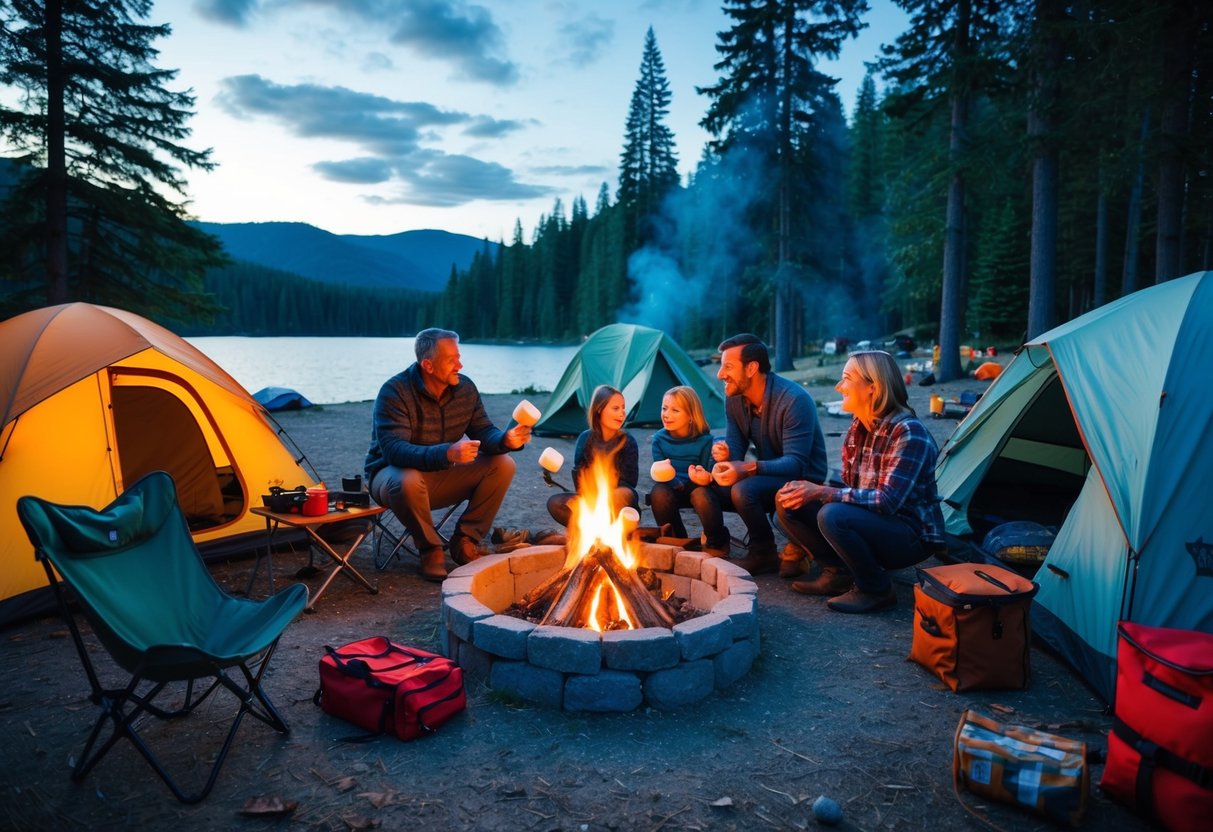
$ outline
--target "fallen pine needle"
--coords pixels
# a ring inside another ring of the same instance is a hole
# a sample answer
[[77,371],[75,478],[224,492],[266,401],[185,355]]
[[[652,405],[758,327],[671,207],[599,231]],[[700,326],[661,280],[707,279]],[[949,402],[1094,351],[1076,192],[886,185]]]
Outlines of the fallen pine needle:
[[787,797],[794,805],[798,802],[791,794],[769,787],[760,783],[758,785],[762,788],[770,792]]
[[796,757],[811,763],[817,766],[820,762],[808,756],[790,749],[776,741],[772,739],[772,742],[776,747],[789,753]]
[[691,807],[688,805],[664,817],[652,830],[652,832],[657,832],[670,820],[674,817],[686,811]]

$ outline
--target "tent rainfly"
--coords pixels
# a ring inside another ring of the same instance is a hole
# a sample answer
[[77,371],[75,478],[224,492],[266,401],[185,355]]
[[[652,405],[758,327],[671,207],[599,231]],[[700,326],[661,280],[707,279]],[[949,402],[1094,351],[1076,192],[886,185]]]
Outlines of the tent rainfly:
[[534,428],[535,434],[550,436],[575,436],[587,428],[586,411],[594,389],[600,384],[608,384],[622,391],[628,407],[627,426],[660,425],[661,402],[665,392],[673,386],[686,385],[695,389],[703,405],[708,423],[713,426],[723,426],[723,395],[718,384],[712,382],[673,338],[659,330],[632,324],[610,324],[596,331],[584,342],[566,368],[553,393],[543,416]]
[[35,310],[0,323],[0,506],[0,625],[50,609],[45,575],[16,516],[16,498],[29,493],[58,503],[104,507],[139,477],[155,469],[171,474],[194,540],[204,552],[247,548],[264,537],[264,519],[249,512],[271,485],[307,485],[315,482],[315,472],[308,473],[271,416],[238,382],[197,349],[173,333],[141,317],[122,310],[83,303],[72,303]]
[[1213,399],[1208,364],[1213,352],[1213,272],[1201,272],[1144,289],[1091,311],[1030,341],[994,382],[944,446],[936,472],[949,533],[980,535],[1001,520],[1029,519],[1060,527],[1036,579],[1041,588],[1033,604],[1033,630],[1110,703],[1114,688],[1118,620],[1213,633],[1213,512],[1208,509],[1213,487]]

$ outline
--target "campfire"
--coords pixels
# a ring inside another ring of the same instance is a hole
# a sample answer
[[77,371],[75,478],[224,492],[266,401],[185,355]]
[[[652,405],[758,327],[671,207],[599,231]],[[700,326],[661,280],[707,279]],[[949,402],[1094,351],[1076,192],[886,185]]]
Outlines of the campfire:
[[617,485],[610,457],[595,458],[582,476],[578,495],[572,499],[566,559],[563,566],[506,612],[543,625],[586,628],[600,632],[655,627],[671,628],[678,621],[695,615],[686,602],[670,593],[660,598],[661,582],[651,570],[637,569],[639,545],[637,530],[639,515],[630,507],[616,513],[612,505],[612,495]]

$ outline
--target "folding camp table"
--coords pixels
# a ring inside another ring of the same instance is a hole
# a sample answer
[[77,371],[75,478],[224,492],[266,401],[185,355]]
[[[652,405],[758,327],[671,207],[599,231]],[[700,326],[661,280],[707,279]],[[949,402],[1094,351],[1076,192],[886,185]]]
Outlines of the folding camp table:
[[[313,612],[316,603],[338,573],[346,573],[351,579],[360,583],[372,594],[377,594],[379,590],[348,561],[367,535],[378,526],[385,508],[372,505],[367,507],[351,507],[340,510],[330,510],[326,514],[310,516],[298,514],[274,512],[264,507],[252,507],[251,512],[266,518],[267,538],[265,554],[269,576],[271,593],[273,589],[272,549],[275,535],[280,526],[303,529],[308,537],[311,548],[322,552],[334,561],[334,567],[318,590],[310,596],[305,612]],[[334,549],[335,544],[323,538],[319,531],[327,526],[359,519],[367,520],[366,524],[343,550]],[[247,587],[251,589],[259,568],[262,557],[260,551]]]

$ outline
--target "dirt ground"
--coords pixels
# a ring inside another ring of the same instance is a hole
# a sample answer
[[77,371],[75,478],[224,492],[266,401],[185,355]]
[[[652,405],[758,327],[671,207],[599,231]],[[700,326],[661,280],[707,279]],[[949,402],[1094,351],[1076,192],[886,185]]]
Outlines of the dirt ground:
[[[70,782],[69,769],[96,716],[65,626],[54,617],[28,622],[0,633],[0,655],[8,669],[0,697],[0,830],[84,829],[273,829],[650,830],[812,829],[812,800],[826,794],[843,807],[842,830],[964,830],[981,827],[952,792],[953,732],[966,706],[1075,738],[1103,751],[1110,720],[1100,702],[1067,667],[1039,648],[1032,648],[1032,682],[1027,690],[954,694],[907,657],[912,633],[912,569],[895,574],[899,606],[886,614],[849,616],[829,612],[821,600],[799,596],[775,575],[758,577],[762,653],[748,676],[697,705],[675,711],[646,710],[610,715],[565,713],[514,703],[479,685],[468,685],[468,709],[433,735],[407,744],[387,737],[366,743],[345,742],[352,728],[323,714],[312,702],[322,648],[377,634],[433,650],[440,640],[439,587],[418,578],[415,561],[405,560],[377,573],[365,543],[353,562],[379,585],[377,596],[339,575],[316,607],[287,628],[264,685],[293,730],[287,738],[246,719],[213,793],[197,807],[178,804],[128,743],[119,744],[80,785]],[[369,431],[369,401],[280,414],[281,423],[326,480],[359,472]],[[222,697],[180,723],[143,727],[187,785],[200,784],[226,730],[231,697]],[[538,439],[517,455],[518,471],[496,525],[537,530],[550,527],[538,455],[548,444],[571,456],[572,441]],[[1096,789],[1103,767],[1094,763],[1086,829],[1135,830],[1148,827]],[[966,795],[964,801],[1006,829],[1045,829],[1051,824],[1033,815]],[[821,404],[838,398],[830,386],[840,367],[814,362],[796,373]],[[296,802],[294,812],[280,817],[242,815],[242,807],[258,795]],[[913,403],[925,417],[931,391],[951,398],[985,383],[960,380],[945,386],[912,388]],[[216,578],[231,590],[244,589],[253,561],[244,559],[213,565]],[[847,420],[822,414],[833,466]],[[276,582],[289,582],[307,556],[275,555]],[[503,425],[519,396],[490,396],[486,402],[496,423]],[[942,442],[957,424],[953,419],[926,420]],[[648,468],[650,431],[641,430],[642,472]],[[323,575],[306,579],[315,592]],[[542,410],[547,396],[530,396]]]

